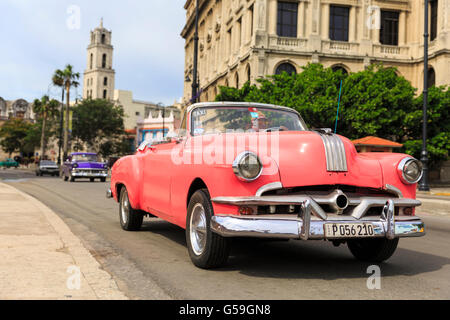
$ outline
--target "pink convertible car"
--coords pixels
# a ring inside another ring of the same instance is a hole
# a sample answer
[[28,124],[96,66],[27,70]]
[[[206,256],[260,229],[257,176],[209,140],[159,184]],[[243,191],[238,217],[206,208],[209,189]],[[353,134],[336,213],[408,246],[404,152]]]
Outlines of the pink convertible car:
[[190,106],[185,113],[178,135],[159,141],[145,139],[135,154],[119,159],[112,168],[111,186],[107,197],[114,197],[120,204],[119,215],[122,228],[129,231],[139,230],[145,215],[158,217],[185,229],[188,252],[194,264],[202,269],[223,265],[229,256],[230,237],[249,237],[312,240],[327,240],[336,245],[347,243],[351,252],[358,260],[380,262],[388,259],[396,249],[400,238],[425,235],[424,224],[415,214],[415,208],[421,204],[416,198],[416,184],[422,176],[422,163],[408,155],[396,153],[357,153],[353,144],[346,138],[332,133],[330,129],[310,130],[297,112],[290,108],[263,104],[226,102],[222,103],[201,103]]

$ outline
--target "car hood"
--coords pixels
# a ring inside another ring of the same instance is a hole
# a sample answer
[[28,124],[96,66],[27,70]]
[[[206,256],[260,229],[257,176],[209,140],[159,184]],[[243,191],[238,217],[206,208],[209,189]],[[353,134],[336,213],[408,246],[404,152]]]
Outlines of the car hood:
[[76,162],[78,166],[78,168],[85,169],[103,169],[105,165],[105,163],[95,162]]
[[[316,132],[306,131],[304,132],[281,132],[279,135],[279,155],[273,153],[272,157],[277,162],[279,169],[281,181],[284,187],[291,187],[317,185],[351,185],[360,187],[383,188],[383,176],[381,166],[378,160],[365,157],[357,153],[353,143],[347,138],[338,135],[330,136],[342,140],[341,151],[345,150],[346,168],[341,171],[327,171],[327,154],[325,145],[321,135]],[[329,150],[328,154],[329,158],[335,156],[338,150],[332,145]]]

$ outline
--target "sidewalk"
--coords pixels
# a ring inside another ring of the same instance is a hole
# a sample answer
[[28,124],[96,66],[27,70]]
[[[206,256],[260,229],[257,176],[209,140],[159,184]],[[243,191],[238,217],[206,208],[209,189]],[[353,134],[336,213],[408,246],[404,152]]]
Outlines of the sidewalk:
[[34,198],[21,192],[10,186],[0,182],[0,300],[9,299],[110,299],[128,299],[119,289],[116,283],[108,273],[102,270],[100,265],[59,217],[54,212]]

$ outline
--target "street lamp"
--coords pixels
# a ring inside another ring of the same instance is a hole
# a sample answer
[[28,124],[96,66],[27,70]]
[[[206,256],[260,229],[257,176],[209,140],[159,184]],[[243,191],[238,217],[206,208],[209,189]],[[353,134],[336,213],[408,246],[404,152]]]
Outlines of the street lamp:
[[424,17],[424,77],[423,100],[423,123],[422,127],[423,135],[423,139],[421,157],[421,161],[423,165],[423,174],[421,179],[419,183],[419,191],[428,191],[430,190],[428,182],[428,168],[427,163],[428,163],[427,140],[427,116],[428,94],[428,36],[429,38],[428,29],[428,10],[429,0],[425,0]]

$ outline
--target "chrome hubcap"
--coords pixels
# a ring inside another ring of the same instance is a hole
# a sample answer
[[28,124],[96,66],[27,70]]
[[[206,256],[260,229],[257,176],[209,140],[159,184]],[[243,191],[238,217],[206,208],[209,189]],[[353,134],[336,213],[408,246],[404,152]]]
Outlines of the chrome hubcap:
[[190,235],[191,245],[193,250],[196,255],[201,255],[205,249],[207,232],[206,234],[206,216],[204,208],[202,204],[199,203],[194,206],[191,216],[190,223]]
[[122,221],[125,225],[127,222],[127,221],[129,210],[129,202],[126,191],[124,192],[122,196],[122,200],[121,213]]

